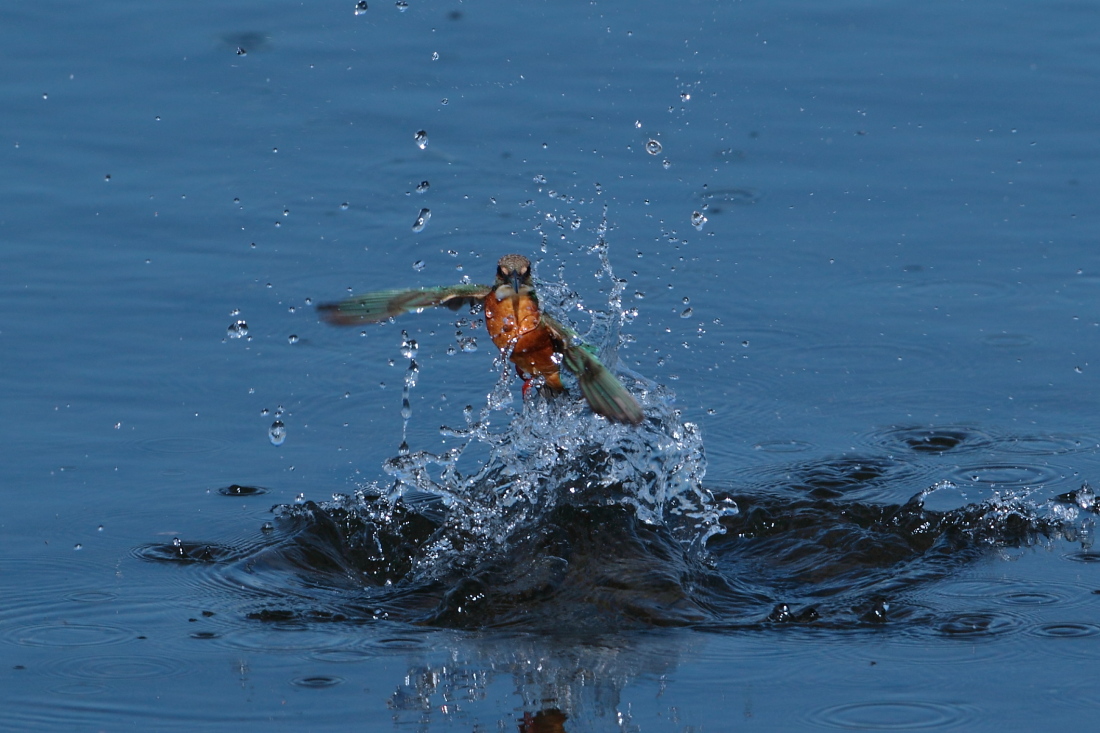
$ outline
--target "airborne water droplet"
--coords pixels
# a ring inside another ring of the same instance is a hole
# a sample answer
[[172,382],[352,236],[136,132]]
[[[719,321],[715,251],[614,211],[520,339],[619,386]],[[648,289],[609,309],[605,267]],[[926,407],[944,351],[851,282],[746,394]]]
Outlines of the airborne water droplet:
[[692,226],[697,230],[701,231],[704,225],[707,221],[707,217],[697,210],[692,213],[691,220]]
[[426,130],[418,130],[414,136],[414,140],[417,146],[422,150],[426,148],[428,144],[428,136]]
[[227,333],[230,338],[241,338],[247,336],[248,332],[248,324],[243,320],[238,320],[228,326]]
[[279,420],[275,420],[272,424],[268,432],[270,442],[275,446],[280,446],[285,442],[286,436],[286,429],[284,423]]
[[412,227],[413,232],[418,233],[423,230],[431,216],[431,211],[427,208],[422,208]]
[[645,151],[651,155],[657,155],[661,153],[663,149],[663,147],[660,142],[654,139],[649,139],[645,145]]
[[430,182],[424,179],[416,188],[416,193],[424,193],[429,190],[430,186]]
[[290,344],[295,344],[299,341],[299,337],[295,334],[291,334],[288,338],[289,345]]
[[364,0],[360,0],[356,4],[354,9],[354,13],[356,16],[361,15],[366,13],[368,9],[368,3]]
[[425,264],[423,260],[418,260],[413,263],[412,267],[415,271],[420,272],[425,268]]

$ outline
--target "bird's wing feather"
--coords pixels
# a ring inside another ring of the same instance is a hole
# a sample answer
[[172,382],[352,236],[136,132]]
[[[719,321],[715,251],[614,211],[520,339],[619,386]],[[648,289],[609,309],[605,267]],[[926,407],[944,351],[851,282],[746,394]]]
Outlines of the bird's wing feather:
[[440,305],[444,305],[456,309],[467,303],[484,299],[493,289],[487,285],[468,284],[432,288],[378,291],[355,296],[339,302],[318,305],[318,310],[323,320],[333,325],[351,325],[377,323],[413,310]]
[[545,313],[541,316],[543,323],[561,344],[564,366],[576,376],[582,393],[593,411],[612,421],[637,425],[644,421],[644,414],[639,404],[614,375],[595,355],[588,347],[576,341],[577,334]]

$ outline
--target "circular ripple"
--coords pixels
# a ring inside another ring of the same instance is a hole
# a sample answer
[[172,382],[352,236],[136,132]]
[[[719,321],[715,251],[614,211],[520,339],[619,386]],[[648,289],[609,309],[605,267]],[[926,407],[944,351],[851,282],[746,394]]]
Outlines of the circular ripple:
[[1055,467],[1048,464],[1040,465],[1021,463],[991,463],[989,464],[970,464],[957,467],[948,474],[956,484],[982,485],[992,487],[1005,487],[1022,488],[1050,484],[1066,477]]
[[128,630],[111,626],[91,624],[42,624],[13,630],[6,635],[9,640],[19,645],[50,647],[73,647],[118,644],[135,639],[137,634]]
[[997,442],[997,448],[1007,452],[1028,455],[1062,455],[1097,451],[1100,447],[1100,443],[1093,436],[1057,434],[1034,436],[1023,436],[1004,438]]
[[968,452],[987,449],[993,441],[989,435],[968,426],[945,425],[947,426],[897,426],[869,434],[865,439],[871,444],[893,451],[910,451],[921,454],[939,455],[949,452],[955,453]]
[[929,702],[867,702],[838,705],[825,708],[810,714],[811,722],[827,726],[851,730],[905,730],[940,729],[962,725],[974,717],[974,710],[964,706]]
[[753,449],[759,451],[769,453],[797,453],[812,450],[815,446],[811,443],[795,440],[784,441],[777,440],[773,441],[765,441],[754,444]]
[[403,654],[412,651],[418,651],[426,649],[428,645],[426,640],[415,637],[394,636],[366,640],[361,646],[376,652]]
[[1022,622],[1012,615],[976,612],[954,614],[944,617],[934,627],[935,631],[941,635],[953,638],[986,638],[998,636],[1008,633],[1018,628]]
[[1019,348],[1031,346],[1036,342],[1033,338],[1024,334],[1019,334],[1003,332],[998,334],[990,334],[985,336],[980,340],[984,344],[996,348]]
[[151,678],[160,678],[182,674],[185,670],[179,660],[169,660],[158,657],[136,656],[96,656],[57,660],[49,665],[48,671],[58,676],[82,679],[101,680],[107,679],[122,680],[129,680]]
[[207,438],[191,437],[168,437],[139,441],[137,444],[139,448],[148,452],[161,454],[184,455],[189,455],[219,452],[227,448],[228,444]]
[[279,628],[273,625],[268,625],[264,628],[232,631],[218,637],[213,637],[216,643],[232,648],[258,652],[278,652],[291,651],[310,652],[337,647],[347,643],[347,639],[337,634],[302,628],[295,629]]
[[364,650],[336,648],[338,649],[329,649],[319,650],[308,655],[312,659],[323,662],[330,663],[354,663],[369,660],[376,655]]
[[1063,622],[1041,624],[1031,631],[1036,636],[1061,639],[1090,637],[1100,634],[1100,626],[1089,623]]
[[1071,561],[1085,563],[1100,563],[1100,553],[1095,552],[1082,551],[1080,552],[1068,553],[1064,556]]
[[112,592],[92,590],[74,592],[65,596],[66,600],[82,603],[87,603],[91,604],[108,602],[117,599],[118,595]]
[[133,549],[132,554],[139,559],[148,561],[190,564],[197,563],[218,563],[234,559],[241,553],[237,549],[227,546],[214,543],[190,542],[181,542],[177,544],[173,542],[142,545]]
[[1064,607],[1080,603],[1087,599],[1087,589],[1070,584],[1054,582],[1045,583],[1015,580],[993,579],[973,579],[951,582],[938,590],[939,595],[953,598],[978,599],[984,602],[992,602],[1011,607],[1027,607],[1053,605],[1058,604]]
[[323,675],[314,675],[310,676],[299,677],[292,680],[291,684],[301,687],[315,689],[319,689],[331,687],[341,684],[344,680],[339,677]]
[[1040,591],[1026,592],[1009,593],[1002,597],[1003,602],[1010,605],[1031,606],[1049,605],[1057,603],[1061,600],[1057,595]]

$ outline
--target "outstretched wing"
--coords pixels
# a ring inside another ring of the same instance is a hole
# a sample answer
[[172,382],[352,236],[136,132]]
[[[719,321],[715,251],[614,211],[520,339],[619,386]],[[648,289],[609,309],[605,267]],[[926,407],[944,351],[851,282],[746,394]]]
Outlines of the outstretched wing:
[[487,285],[468,284],[430,288],[406,290],[386,290],[359,295],[339,302],[318,305],[318,310],[323,320],[333,325],[351,325],[377,323],[413,310],[442,305],[457,309],[465,304],[481,300],[492,291],[492,287]]
[[582,393],[592,410],[612,421],[637,425],[645,419],[640,405],[608,368],[584,345],[576,342],[576,334],[543,312],[542,322],[562,345],[563,363],[577,378]]

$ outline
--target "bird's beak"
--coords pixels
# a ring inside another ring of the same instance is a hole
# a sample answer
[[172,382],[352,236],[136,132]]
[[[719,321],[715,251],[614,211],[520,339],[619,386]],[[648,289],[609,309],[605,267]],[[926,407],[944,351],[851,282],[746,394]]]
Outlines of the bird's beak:
[[518,295],[520,288],[520,282],[521,278],[518,272],[514,271],[510,273],[510,282],[514,292]]

